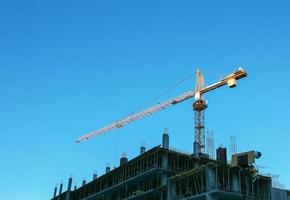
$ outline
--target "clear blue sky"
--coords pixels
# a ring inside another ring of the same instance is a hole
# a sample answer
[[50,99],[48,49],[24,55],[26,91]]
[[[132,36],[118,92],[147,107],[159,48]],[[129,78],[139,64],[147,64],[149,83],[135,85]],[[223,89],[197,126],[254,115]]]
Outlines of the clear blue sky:
[[[258,164],[268,167],[262,171],[281,175],[279,180],[289,188],[290,184],[289,156],[290,126],[289,120],[290,102],[289,74],[290,70],[290,1],[118,1],[30,1],[0,0],[0,186],[1,199],[7,200],[22,199],[38,200],[49,199],[52,195],[54,186],[64,180],[66,189],[67,178],[73,173],[74,182],[79,186],[84,176],[89,182],[94,171],[103,174],[106,164],[118,165],[120,155],[124,152],[131,158],[138,154],[140,145],[144,141],[148,149],[160,143],[162,131],[165,126],[170,130],[171,146],[188,151],[192,150],[193,126],[193,112],[191,108],[192,101],[185,102],[121,129],[81,144],[75,144],[75,139],[87,132],[103,126],[129,113],[200,67],[208,84],[215,81],[240,66],[244,66],[249,71],[249,77],[241,81],[237,89],[231,90],[225,87],[208,94],[209,107],[206,113],[206,126],[214,131],[216,147],[221,143],[227,147],[230,134],[236,135],[238,142],[238,150],[243,151],[255,149],[260,150],[263,154]],[[162,100],[194,88],[193,78],[162,98]]]

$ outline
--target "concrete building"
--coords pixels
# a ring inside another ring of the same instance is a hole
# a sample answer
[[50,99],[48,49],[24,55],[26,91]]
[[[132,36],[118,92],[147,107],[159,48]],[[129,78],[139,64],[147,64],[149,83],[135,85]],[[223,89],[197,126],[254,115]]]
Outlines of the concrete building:
[[225,155],[222,154],[223,150],[217,152],[220,159],[218,160],[209,159],[207,155],[203,154],[198,156],[184,153],[169,149],[169,135],[163,135],[162,145],[158,146],[147,151],[142,146],[140,150],[140,155],[130,160],[125,157],[120,158],[120,166],[112,170],[107,168],[105,174],[99,177],[95,175],[92,181],[83,183],[81,187],[71,190],[71,185],[72,179],[69,179],[68,190],[63,192],[60,190],[57,196],[57,188],[55,188],[52,200],[180,200],[227,200],[242,199],[271,200],[271,178],[259,175],[255,169],[250,166],[244,167],[228,165]]

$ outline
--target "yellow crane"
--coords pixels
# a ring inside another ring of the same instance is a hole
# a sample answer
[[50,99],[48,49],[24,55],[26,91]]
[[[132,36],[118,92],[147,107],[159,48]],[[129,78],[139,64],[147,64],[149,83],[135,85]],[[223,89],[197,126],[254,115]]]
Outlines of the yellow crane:
[[198,68],[196,75],[196,86],[194,91],[189,91],[182,94],[178,96],[157,104],[146,109],[142,111],[138,112],[116,121],[104,127],[89,133],[81,137],[77,141],[77,143],[90,139],[95,136],[98,136],[114,129],[120,128],[127,124],[137,120],[141,119],[158,111],[162,110],[186,100],[194,97],[193,109],[195,110],[195,128],[194,151],[195,155],[199,155],[200,153],[204,153],[204,111],[207,107],[207,101],[203,97],[204,94],[208,92],[216,89],[225,85],[228,85],[231,89],[237,85],[237,80],[238,80],[247,76],[247,72],[242,68],[238,68],[237,70],[223,78],[219,81],[208,86],[204,86],[204,81],[203,76],[200,70]]

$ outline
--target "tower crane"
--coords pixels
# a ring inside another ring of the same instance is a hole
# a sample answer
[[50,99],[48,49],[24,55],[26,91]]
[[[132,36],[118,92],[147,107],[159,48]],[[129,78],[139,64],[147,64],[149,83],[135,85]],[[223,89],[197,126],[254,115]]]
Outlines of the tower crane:
[[182,102],[188,99],[194,98],[193,109],[195,112],[195,134],[193,146],[193,150],[195,155],[199,155],[200,153],[204,153],[205,140],[204,111],[207,107],[207,102],[204,98],[204,94],[214,90],[227,84],[231,88],[237,87],[237,80],[241,79],[247,76],[247,72],[242,68],[240,67],[232,73],[226,76],[219,81],[210,85],[206,86],[204,84],[204,79],[202,74],[199,68],[196,73],[196,81],[195,90],[186,92],[178,96],[157,104],[148,108],[144,110],[130,115],[126,117],[116,121],[104,127],[89,133],[77,139],[76,143],[79,143],[92,138],[92,137],[101,135],[111,130],[121,128],[126,125],[132,122],[143,118],[159,111],[167,108]]

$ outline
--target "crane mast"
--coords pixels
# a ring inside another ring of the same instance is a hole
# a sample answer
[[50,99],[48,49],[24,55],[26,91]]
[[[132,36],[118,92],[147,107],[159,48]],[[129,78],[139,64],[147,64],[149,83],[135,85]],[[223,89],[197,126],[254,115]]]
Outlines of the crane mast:
[[247,72],[242,68],[237,68],[239,69],[223,78],[219,81],[210,85],[205,86],[203,77],[199,69],[197,70],[196,77],[196,83],[195,90],[186,92],[176,97],[170,99],[161,103],[159,103],[144,110],[125,117],[110,124],[104,127],[89,133],[79,138],[76,142],[79,143],[86,140],[90,139],[93,137],[101,135],[109,131],[116,129],[121,128],[125,125],[153,114],[159,111],[170,107],[174,105],[182,102],[186,100],[194,97],[193,109],[195,112],[195,133],[193,147],[194,154],[198,156],[199,155],[204,153],[205,141],[204,111],[207,107],[207,102],[203,96],[206,93],[216,89],[225,85],[228,85],[231,89],[237,85],[237,80],[241,79],[247,76]]
[[205,138],[204,111],[207,107],[207,101],[205,100],[200,92],[204,87],[204,79],[202,74],[201,73],[200,69],[198,69],[196,75],[195,95],[195,101],[193,104],[193,108],[195,112],[195,118],[194,116],[195,122],[195,130],[193,148],[194,153],[197,155],[200,153],[204,153],[205,143]]

